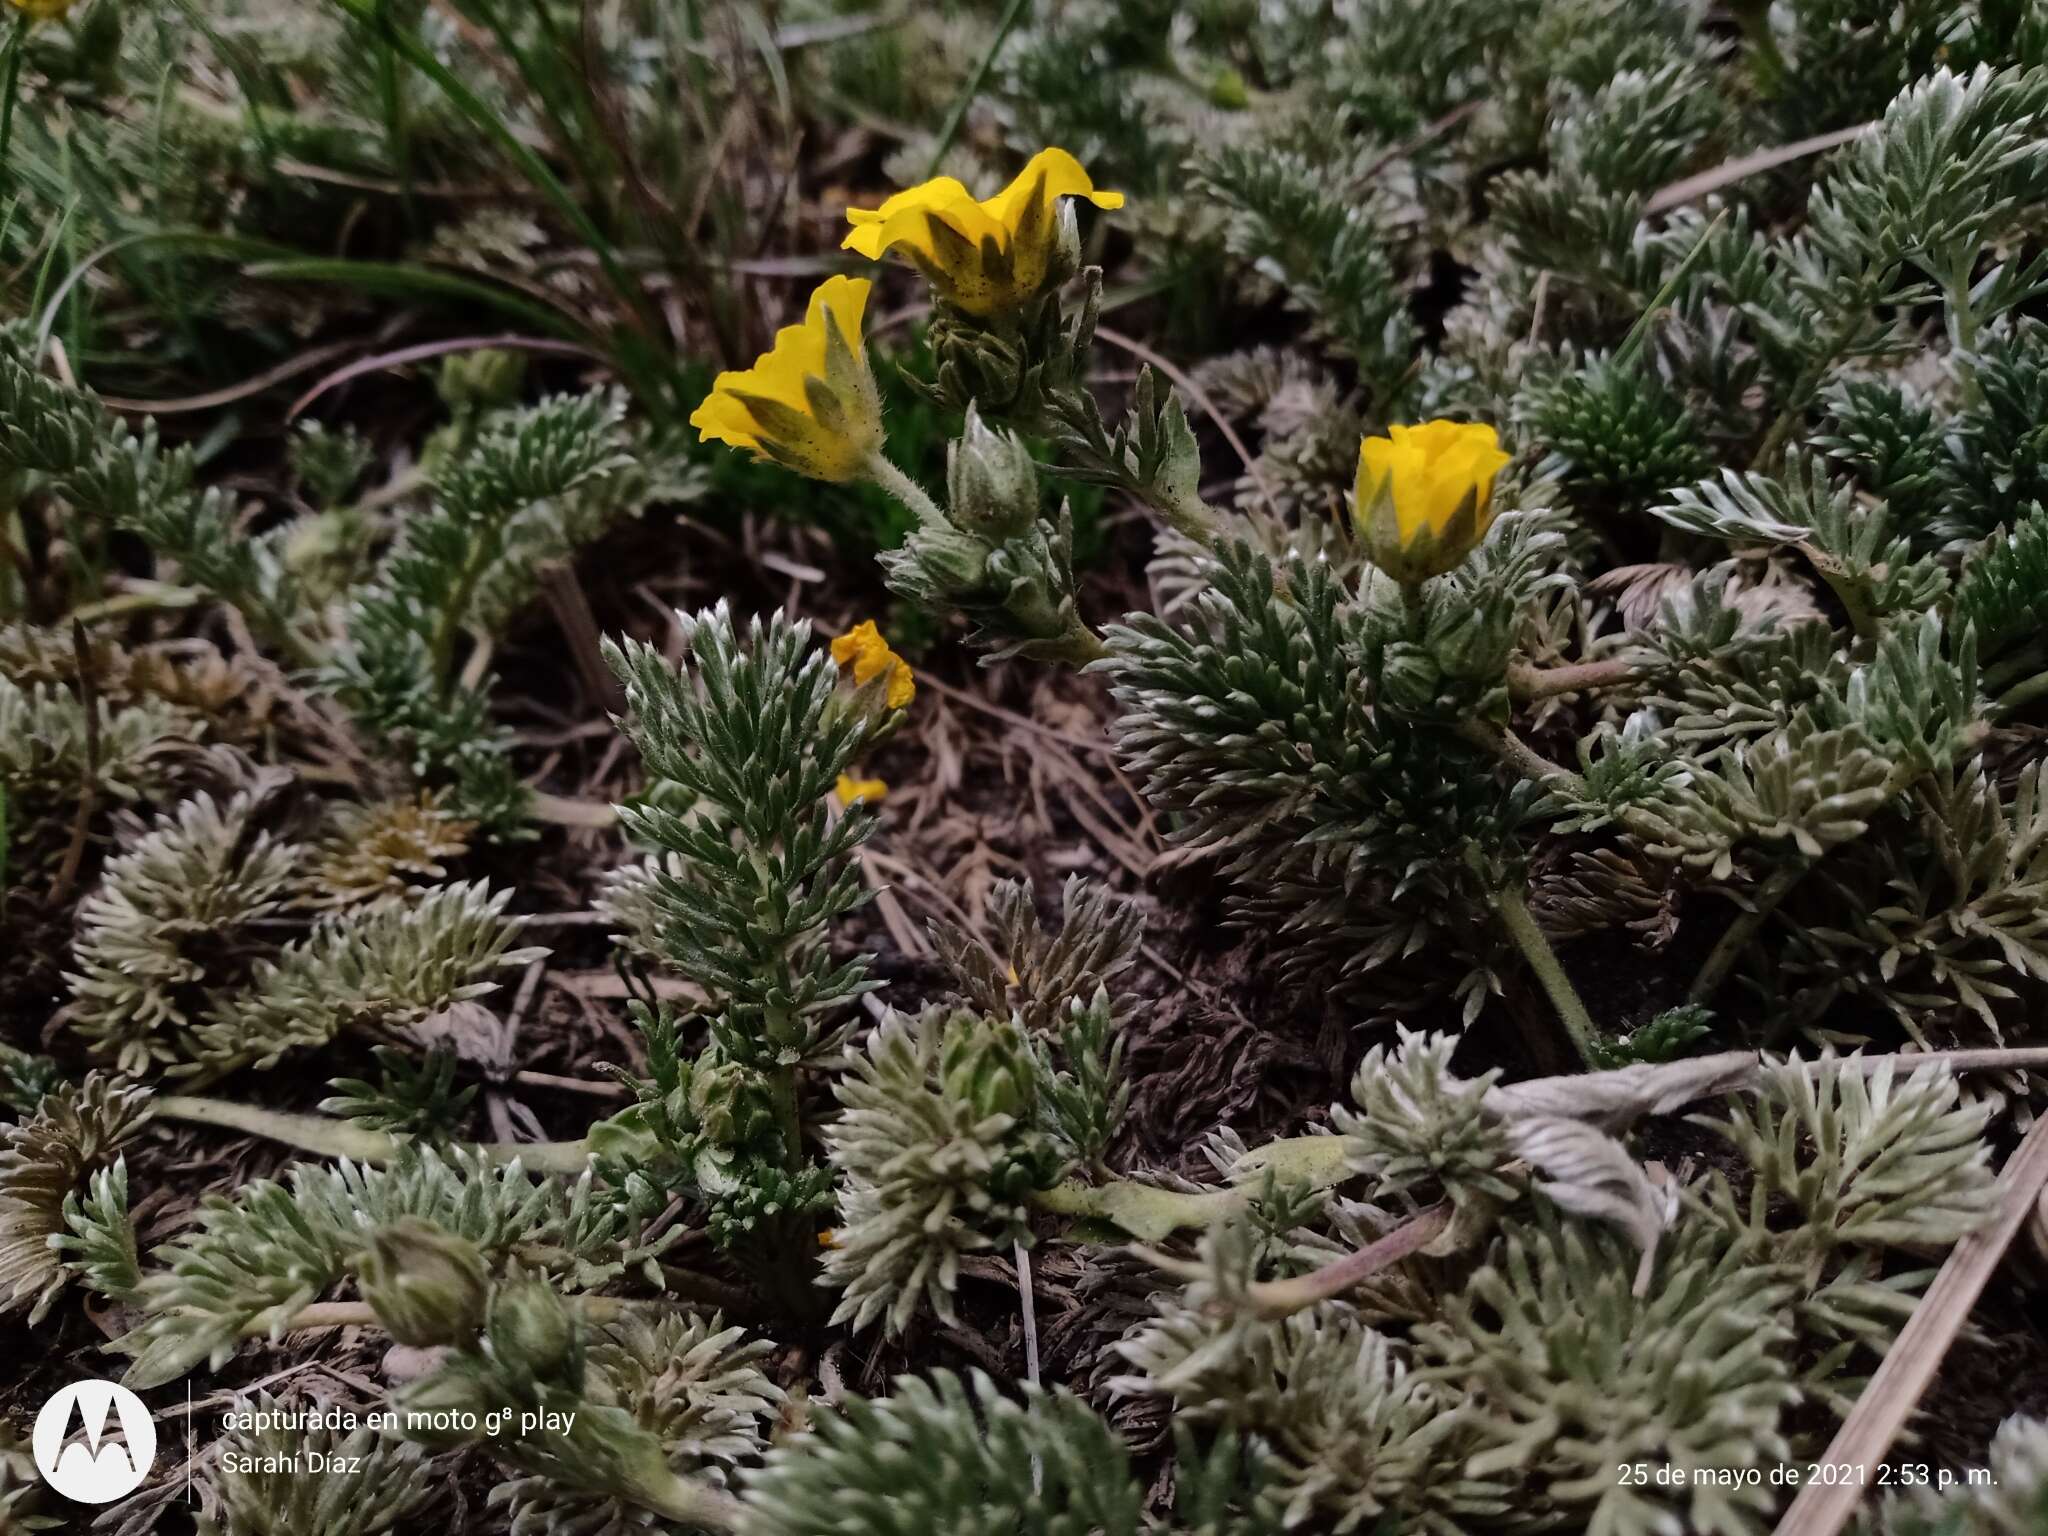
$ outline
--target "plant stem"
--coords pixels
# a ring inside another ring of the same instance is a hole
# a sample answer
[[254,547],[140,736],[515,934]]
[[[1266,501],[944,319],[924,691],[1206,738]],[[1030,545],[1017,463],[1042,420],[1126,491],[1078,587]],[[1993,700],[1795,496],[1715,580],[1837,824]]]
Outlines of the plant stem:
[[1879,617],[1872,605],[1869,590],[1869,578],[1852,570],[1842,562],[1806,540],[1795,545],[1842,603],[1854,634],[1866,639],[1875,637],[1880,627]]
[[1585,785],[1580,775],[1542,756],[1507,729],[1493,726],[1476,719],[1465,719],[1456,728],[1456,735],[1489,752],[1522,776],[1538,783],[1556,779],[1574,795],[1584,793]]
[[[283,1325],[286,1333],[341,1326],[382,1327],[373,1308],[368,1301],[333,1301],[310,1304],[297,1310]],[[635,1310],[673,1308],[675,1304],[658,1298],[647,1299],[584,1295],[563,1298],[586,1321],[599,1324],[615,1321]],[[267,1336],[271,1329],[267,1321],[259,1320],[244,1327],[243,1336],[250,1338]]]
[[2048,693],[2048,669],[2042,669],[1994,698],[1994,707],[2000,719],[2008,718],[2030,702]]
[[866,466],[870,482],[895,498],[914,513],[922,525],[937,527],[946,525],[946,518],[937,504],[921,486],[878,449],[868,457]]
[[1306,1274],[1288,1279],[1251,1284],[1245,1297],[1259,1316],[1277,1319],[1341,1296],[1374,1274],[1427,1247],[1451,1224],[1453,1209],[1447,1200],[1424,1209],[1370,1244]]
[[[1206,1228],[1244,1208],[1257,1185],[1241,1181],[1233,1187],[1192,1192],[1171,1190],[1131,1180],[1113,1180],[1094,1186],[1070,1180],[1031,1195],[1032,1205],[1047,1213],[1109,1222],[1144,1242],[1157,1242],[1184,1228]],[[1310,1136],[1277,1140],[1251,1152],[1240,1164],[1239,1175],[1273,1174],[1282,1181],[1303,1182],[1317,1189],[1333,1187],[1348,1177],[1343,1137]]]
[[376,39],[377,86],[383,115],[386,147],[398,175],[401,210],[408,230],[418,230],[418,219],[414,196],[410,138],[398,69],[398,55],[390,39],[396,28],[389,14],[389,0],[380,0],[377,13],[382,35]]
[[671,1472],[665,1484],[643,1484],[636,1479],[629,1495],[657,1513],[677,1521],[718,1532],[739,1532],[745,1525],[745,1505],[727,1491]]
[[1717,993],[1740,955],[1770,916],[1812,866],[1812,861],[1803,858],[1781,866],[1765,879],[1746,910],[1739,912],[1710,953],[1688,990],[1687,1001],[1704,1005]]
[[[164,1094],[154,1100],[154,1116],[159,1119],[226,1129],[259,1136],[318,1155],[381,1165],[394,1160],[409,1142],[399,1137],[322,1116],[271,1110],[214,1098]],[[471,1148],[503,1162],[517,1161],[535,1173],[579,1174],[590,1160],[586,1141],[468,1144]]]
[[1592,1018],[1530,910],[1521,885],[1509,884],[1493,893],[1494,904],[1509,935],[1526,960],[1551,1001],[1583,1066],[1591,1066],[1598,1032]]
[[1061,640],[1061,658],[1078,670],[1095,661],[1105,659],[1112,653],[1096,633],[1077,617],[1067,633]]
[[1638,674],[1636,668],[1628,662],[1616,658],[1553,667],[1539,668],[1520,663],[1511,664],[1508,670],[1508,683],[1511,695],[1517,702],[1530,703],[1573,692],[1593,691],[1634,681]]

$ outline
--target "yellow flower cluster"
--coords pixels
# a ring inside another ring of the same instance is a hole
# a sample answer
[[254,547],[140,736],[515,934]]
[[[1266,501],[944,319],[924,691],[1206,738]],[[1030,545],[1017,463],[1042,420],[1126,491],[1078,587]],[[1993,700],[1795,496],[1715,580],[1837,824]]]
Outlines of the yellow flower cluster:
[[863,687],[878,677],[887,676],[885,703],[890,710],[907,707],[915,697],[915,677],[910,667],[890,648],[872,620],[863,622],[831,642],[830,653],[833,660],[843,670],[850,668],[855,687]]
[[[813,293],[804,322],[779,331],[773,348],[747,370],[723,372],[690,420],[705,441],[722,440],[816,479],[840,483],[865,476],[883,441],[879,396],[866,358],[861,326],[870,287],[868,280],[835,275]],[[852,230],[843,245],[873,260],[899,249],[919,267],[944,299],[969,313],[987,317],[1035,298],[1055,270],[1062,199],[1081,197],[1106,210],[1123,206],[1122,194],[1096,189],[1084,168],[1064,149],[1040,151],[1002,193],[978,202],[952,177],[939,177],[888,198],[878,209],[848,209]]]
[[19,12],[30,21],[36,22],[61,19],[72,7],[76,0],[5,0],[8,7]]
[[1355,487],[1354,524],[1374,564],[1403,584],[1413,584],[1456,567],[1476,547],[1493,522],[1492,490],[1496,477],[1509,460],[1492,425],[1436,420],[1418,426],[1392,425],[1387,436],[1363,438]]

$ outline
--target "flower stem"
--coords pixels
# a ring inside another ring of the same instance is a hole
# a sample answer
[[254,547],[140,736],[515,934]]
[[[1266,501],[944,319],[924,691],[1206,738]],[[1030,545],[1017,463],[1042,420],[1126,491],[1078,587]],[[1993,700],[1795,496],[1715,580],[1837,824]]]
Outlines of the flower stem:
[[716,1532],[739,1532],[745,1524],[745,1506],[732,1494],[703,1482],[672,1473],[665,1485],[636,1485],[632,1491],[634,1499],[667,1518]]
[[1508,681],[1511,696],[1519,702],[1536,702],[1567,693],[1596,690],[1619,685],[1634,680],[1637,670],[1628,662],[1616,658],[1553,667],[1541,668],[1519,663],[1509,666]]
[[[343,1326],[383,1327],[370,1302],[357,1300],[312,1303],[299,1309],[285,1321],[282,1332],[288,1333]],[[585,1321],[600,1324],[616,1321],[635,1310],[676,1310],[678,1303],[660,1298],[626,1298],[607,1296],[579,1295],[563,1298]],[[244,1338],[266,1337],[271,1330],[267,1318],[261,1317],[243,1326]]]
[[1812,866],[1812,861],[1802,858],[1781,866],[1766,878],[1747,909],[1740,911],[1724,932],[1697,974],[1687,994],[1688,1002],[1705,1005],[1716,994],[1741,954],[1774,911]]
[[946,521],[943,512],[927,492],[878,449],[868,457],[866,468],[870,481],[913,511],[923,526],[943,526]]
[[1427,1247],[1449,1227],[1454,1211],[1447,1200],[1423,1209],[1373,1242],[1313,1271],[1291,1278],[1252,1284],[1245,1297],[1259,1317],[1277,1319],[1341,1296],[1374,1274]]
[[1113,1180],[1094,1186],[1070,1180],[1033,1194],[1030,1202],[1038,1209],[1052,1214],[1086,1218],[1111,1223],[1144,1242],[1157,1242],[1182,1229],[1208,1227],[1245,1207],[1257,1185],[1241,1177],[1269,1172],[1283,1182],[1301,1182],[1317,1189],[1333,1187],[1348,1177],[1344,1138],[1323,1135],[1280,1139],[1254,1150],[1239,1165],[1240,1182],[1228,1188],[1198,1191],[1178,1191],[1130,1180]]
[[1586,786],[1580,775],[1544,757],[1512,732],[1477,719],[1465,719],[1456,728],[1456,733],[1468,742],[1489,752],[1522,776],[1538,783],[1554,780],[1571,794],[1582,795]]
[[1493,893],[1495,907],[1508,934],[1519,949],[1548,996],[1583,1066],[1592,1066],[1597,1028],[1551,945],[1529,909],[1522,886],[1510,883]]

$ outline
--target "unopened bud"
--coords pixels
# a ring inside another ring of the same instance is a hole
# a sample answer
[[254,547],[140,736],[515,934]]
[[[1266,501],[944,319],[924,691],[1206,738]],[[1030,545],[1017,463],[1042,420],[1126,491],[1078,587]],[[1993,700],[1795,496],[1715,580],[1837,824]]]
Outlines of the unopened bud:
[[961,527],[997,543],[1029,529],[1038,516],[1040,501],[1037,464],[1019,436],[985,425],[976,406],[969,404],[960,438],[949,446],[947,469],[950,517]]
[[487,1268],[475,1245],[427,1220],[408,1215],[374,1230],[359,1277],[362,1293],[383,1326],[401,1344],[423,1346],[464,1342],[474,1336],[483,1319],[489,1286]]
[[1444,680],[1442,670],[1428,650],[1412,642],[1396,642],[1386,647],[1378,685],[1378,698],[1392,708],[1411,712],[1425,710],[1436,700]]
[[1002,1115],[1016,1118],[1030,1106],[1035,1079],[1022,1036],[1013,1024],[984,1024],[979,1021],[962,1020],[950,1031],[943,1054],[942,1071],[949,1094],[968,1103],[978,1118]]
[[950,595],[957,601],[980,593],[986,584],[991,547],[982,537],[949,526],[919,527],[906,542],[903,553],[915,562],[926,582],[936,591]]
[[577,1326],[562,1298],[544,1280],[521,1276],[499,1285],[490,1297],[486,1330],[493,1351],[504,1365],[536,1378],[580,1377]]

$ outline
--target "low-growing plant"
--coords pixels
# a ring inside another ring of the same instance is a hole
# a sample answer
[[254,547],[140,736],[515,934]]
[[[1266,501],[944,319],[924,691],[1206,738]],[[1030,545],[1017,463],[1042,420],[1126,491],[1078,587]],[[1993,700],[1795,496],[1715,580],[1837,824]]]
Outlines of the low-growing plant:
[[[2048,36],[2024,7],[1375,0],[1354,7],[962,6],[870,27],[822,6],[719,20],[759,39],[743,67],[692,21],[657,53],[728,105],[820,27],[855,44],[801,80],[935,107],[900,50],[922,45],[960,94],[885,161],[908,187],[858,201],[797,322],[708,387],[679,442],[629,241],[703,226],[644,184],[658,111],[617,121],[595,68],[636,8],[583,16],[461,14],[505,56],[505,81],[473,87],[411,11],[345,6],[354,64],[417,70],[443,103],[412,143],[401,76],[381,76],[383,151],[402,174],[459,121],[484,131],[605,274],[610,365],[625,384],[521,402],[505,353],[459,348],[416,469],[366,491],[375,452],[340,427],[301,430],[286,455],[298,506],[252,519],[230,480],[71,382],[43,326],[0,329],[0,854],[19,909],[65,933],[60,1000],[0,1063],[0,1310],[42,1326],[74,1291],[95,1298],[130,1386],[219,1372],[249,1412],[197,1469],[203,1529],[356,1536],[414,1527],[469,1468],[489,1468],[488,1522],[537,1536],[697,1528],[749,1536],[1519,1531],[1762,1536],[1788,1496],[1769,1469],[1819,1458],[1964,1238],[2008,1239],[2033,1191],[1993,1174],[2002,1111],[2025,1093],[2048,963],[2041,744]],[[994,883],[978,917],[875,912],[890,756],[953,685],[912,670],[905,629],[1056,680],[1104,720],[1119,787],[1168,850],[1157,896],[1223,922],[1261,1007],[1306,1019],[1331,1074],[1257,1144],[1216,1126],[1202,1179],[1162,1166],[1143,1077],[1200,985],[1158,956],[1148,900],[1098,878]],[[702,498],[704,443],[896,505],[906,532],[877,570],[901,608],[827,634],[788,605],[719,594],[578,654],[645,778],[616,810],[580,807],[599,864],[593,929],[558,941],[485,856],[532,837],[536,809],[495,708],[491,644],[580,550],[649,504]],[[616,1041],[606,1080],[550,1079],[610,1108],[549,1141],[503,1103],[513,1063],[463,1053],[463,1014],[548,955],[537,933],[612,964],[582,996]],[[381,1345],[380,1429],[321,1431],[358,1469],[326,1485],[282,1467],[246,1357],[345,1326]],[[2038,1518],[2048,1441],[2016,1417],[1992,1445],[1995,1482],[1864,1504],[1871,1530],[2021,1531]],[[292,1148],[284,1169],[210,1190],[183,1222],[143,1215],[168,1138],[216,1131]],[[1188,339],[1226,291],[1258,343],[1187,369],[1116,327],[1118,308],[1156,298],[1160,332]],[[1142,550],[1106,574],[1078,563],[1073,489],[1138,509]],[[661,258],[743,355],[737,247]],[[883,295],[910,293],[930,363],[877,382]],[[316,1112],[274,1108],[280,1065],[346,1060]],[[715,217],[781,230],[785,190]],[[1013,1293],[1024,1381],[996,1381]],[[217,623],[183,651],[165,641],[191,609]]]

